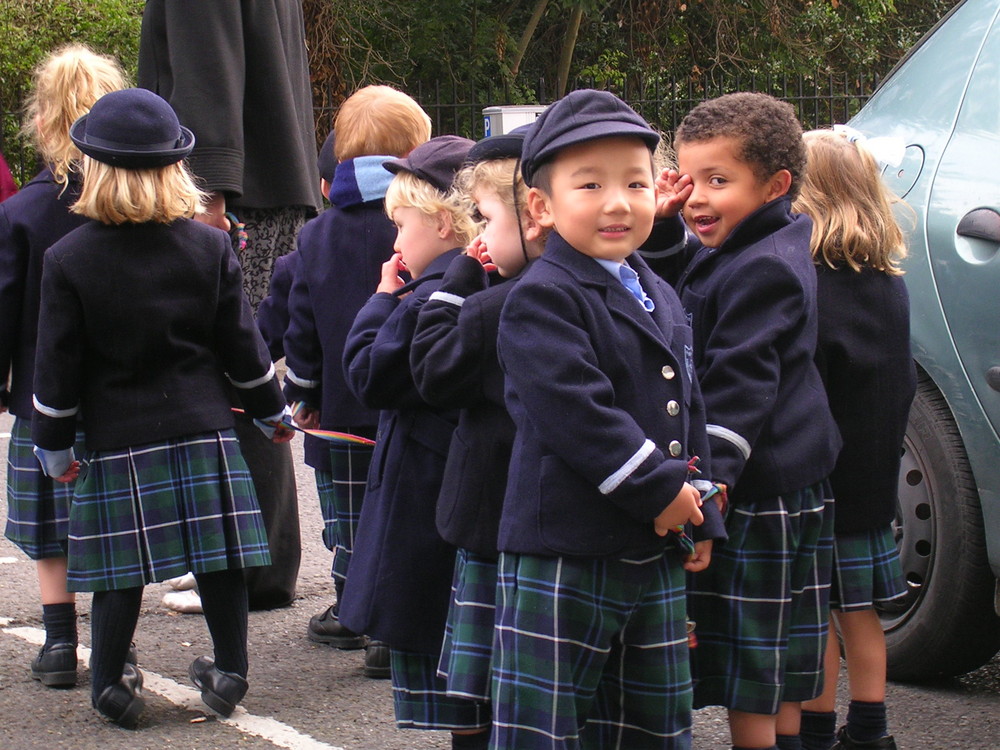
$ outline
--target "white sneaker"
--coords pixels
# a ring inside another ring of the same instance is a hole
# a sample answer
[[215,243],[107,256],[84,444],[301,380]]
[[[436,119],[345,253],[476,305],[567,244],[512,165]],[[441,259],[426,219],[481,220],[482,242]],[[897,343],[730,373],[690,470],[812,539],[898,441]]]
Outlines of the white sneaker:
[[199,614],[203,612],[200,596],[196,590],[192,589],[169,592],[163,596],[162,605],[167,609],[181,613],[188,614]]
[[169,579],[163,582],[173,589],[179,591],[183,591],[193,589],[196,587],[196,580],[193,574],[189,572],[182,576]]

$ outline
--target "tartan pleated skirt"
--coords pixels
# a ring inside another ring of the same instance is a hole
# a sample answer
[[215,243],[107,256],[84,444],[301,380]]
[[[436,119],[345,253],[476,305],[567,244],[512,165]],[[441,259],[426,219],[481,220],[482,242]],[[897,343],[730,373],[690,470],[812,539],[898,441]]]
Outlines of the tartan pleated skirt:
[[858,611],[872,609],[876,603],[885,603],[904,596],[907,592],[897,549],[891,526],[887,525],[881,528],[856,533],[835,535],[833,554],[833,571],[830,596],[830,608],[842,611]]
[[[5,536],[31,559],[36,560],[47,558],[66,557],[67,551],[69,510],[74,490],[74,483],[62,484],[44,475],[38,460],[33,453],[30,432],[30,420],[15,418],[8,450],[7,473],[7,493],[8,513]],[[85,451],[82,432],[77,432],[74,449],[76,456],[83,456]]]
[[449,694],[484,702],[489,701],[491,694],[491,667],[496,609],[496,597],[498,570],[497,561],[459,547],[457,552],[452,594],[437,674],[445,680]]
[[69,522],[68,589],[72,591],[98,591],[131,588],[180,576],[187,572],[204,573],[227,569],[270,565],[266,534],[252,481],[233,429],[196,434],[119,450],[88,452],[72,501]]

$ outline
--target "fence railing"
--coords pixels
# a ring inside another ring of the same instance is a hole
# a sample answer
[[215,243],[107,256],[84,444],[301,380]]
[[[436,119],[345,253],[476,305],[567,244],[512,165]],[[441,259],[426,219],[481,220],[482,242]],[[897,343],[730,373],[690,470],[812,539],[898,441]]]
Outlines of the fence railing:
[[[574,82],[573,88],[593,87],[610,90],[628,102],[657,129],[668,134],[673,132],[685,114],[701,101],[735,91],[756,91],[770,94],[793,105],[804,128],[813,129],[845,122],[856,113],[872,94],[879,82],[878,74],[863,73],[821,73],[791,76],[726,76],[710,75],[629,80],[619,83],[581,79]],[[441,82],[430,88],[419,86],[409,91],[431,116],[434,135],[453,133],[476,139],[484,137],[483,108],[496,105],[549,103],[556,98],[554,82],[540,80],[532,86],[513,91],[507,87],[479,87],[459,82]],[[18,134],[19,116],[18,111],[4,111],[0,103],[0,146],[19,185],[30,179],[37,167],[34,153]],[[331,127],[337,107],[317,107],[314,111],[320,142]]]

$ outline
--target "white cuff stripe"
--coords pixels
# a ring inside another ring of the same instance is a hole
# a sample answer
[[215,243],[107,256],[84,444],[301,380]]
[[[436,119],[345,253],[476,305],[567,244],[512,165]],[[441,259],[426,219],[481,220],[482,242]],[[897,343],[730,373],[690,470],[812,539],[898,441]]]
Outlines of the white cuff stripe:
[[742,453],[744,460],[749,460],[751,453],[751,446],[747,440],[737,433],[727,428],[718,425],[710,424],[706,426],[706,431],[708,435],[723,439],[731,443]]
[[296,375],[291,369],[287,369],[285,377],[293,383],[293,384],[302,388],[317,388],[321,385],[320,381],[307,380]]
[[699,479],[695,479],[690,481],[693,487],[702,493],[709,491],[713,486],[712,482],[708,480]]
[[263,376],[254,380],[242,382],[234,380],[233,378],[228,376],[230,381],[236,388],[243,389],[252,389],[268,383],[275,376],[275,371],[273,363],[271,363],[268,372]]
[[33,393],[32,399],[34,408],[42,414],[52,418],[63,418],[75,416],[79,411],[79,405],[68,409],[57,409],[45,405],[40,402]]
[[460,307],[464,304],[465,298],[448,292],[441,291],[440,290],[432,293],[428,301],[441,301]]
[[613,491],[626,479],[633,473],[636,469],[655,449],[655,444],[647,438],[642,445],[620,468],[601,483],[598,488],[601,493],[606,495]]

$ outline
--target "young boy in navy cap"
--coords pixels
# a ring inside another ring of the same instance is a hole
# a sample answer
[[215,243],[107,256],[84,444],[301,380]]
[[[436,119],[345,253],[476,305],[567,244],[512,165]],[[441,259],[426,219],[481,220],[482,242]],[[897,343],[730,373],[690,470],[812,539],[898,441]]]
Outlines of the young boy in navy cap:
[[[523,142],[522,166],[532,218],[551,231],[544,252],[510,293],[501,318],[498,347],[506,379],[505,399],[517,429],[498,541],[500,551],[493,689],[494,719],[491,747],[508,749],[597,747],[690,748],[691,693],[684,595],[685,570],[701,570],[709,563],[712,537],[725,536],[716,503],[702,503],[700,489],[710,489],[704,413],[693,367],[690,330],[676,295],[634,252],[651,231],[656,201],[652,153],[660,138],[639,115],[610,93],[582,89],[553,104],[539,118]],[[702,540],[692,549],[683,526],[702,522]],[[702,457],[703,479],[697,479],[695,456]]]

